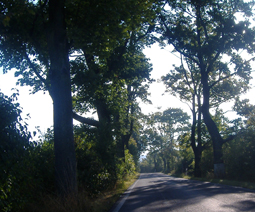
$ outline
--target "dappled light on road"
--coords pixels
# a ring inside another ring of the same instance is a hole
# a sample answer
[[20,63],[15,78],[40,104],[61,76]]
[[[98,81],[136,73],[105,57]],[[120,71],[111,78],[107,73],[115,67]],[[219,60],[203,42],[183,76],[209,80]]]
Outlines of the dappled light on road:
[[179,178],[175,178],[161,173],[151,173],[147,174],[142,174],[123,205],[120,209],[120,212],[164,211],[231,211],[255,211],[255,192],[251,190],[241,188],[222,185]]

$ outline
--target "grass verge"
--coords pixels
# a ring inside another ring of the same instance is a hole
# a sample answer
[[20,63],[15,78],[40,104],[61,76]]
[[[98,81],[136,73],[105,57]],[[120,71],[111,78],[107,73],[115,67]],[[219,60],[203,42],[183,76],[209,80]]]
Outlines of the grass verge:
[[137,180],[140,174],[137,173],[137,174],[128,177],[122,181],[117,183],[115,188],[113,190],[106,192],[105,192],[100,196],[92,203],[93,211],[94,212],[101,212],[110,210],[111,208],[115,203],[128,188]]
[[44,211],[51,212],[106,212],[110,210],[115,203],[120,197],[138,178],[139,174],[138,173],[127,177],[121,181],[117,182],[114,188],[102,193],[94,198],[90,198],[86,192],[80,191],[77,196],[73,196],[67,197],[63,202],[57,195],[45,195],[41,194],[39,199],[35,202],[31,202],[25,205],[25,208],[21,212],[46,212]]
[[192,177],[185,175],[170,175],[174,177],[179,177],[187,179],[202,181],[221,184],[227,185],[240,187],[250,189],[255,190],[255,183],[249,182],[239,181],[224,179],[216,179],[202,178]]

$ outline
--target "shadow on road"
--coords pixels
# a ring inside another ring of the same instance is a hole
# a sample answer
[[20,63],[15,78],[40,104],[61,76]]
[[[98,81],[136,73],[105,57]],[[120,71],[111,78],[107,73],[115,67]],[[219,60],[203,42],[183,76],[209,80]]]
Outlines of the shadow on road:
[[[255,211],[255,193],[245,189],[222,185],[179,178],[175,178],[170,176],[159,173],[152,173],[148,174],[141,174],[140,178],[137,184],[133,189],[120,211],[186,211],[185,207],[191,209],[187,211],[218,211],[220,206],[223,211],[241,211]],[[211,210],[206,210],[205,206],[209,206]],[[237,199],[236,194],[240,194]],[[243,197],[240,200],[239,196]]]

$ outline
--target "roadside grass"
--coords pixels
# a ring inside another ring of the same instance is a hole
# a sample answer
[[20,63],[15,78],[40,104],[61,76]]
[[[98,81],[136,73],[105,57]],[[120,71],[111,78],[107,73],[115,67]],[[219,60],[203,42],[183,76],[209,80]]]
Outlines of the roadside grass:
[[179,177],[187,179],[202,181],[221,184],[227,185],[240,187],[250,189],[255,190],[255,183],[250,182],[240,181],[224,179],[207,178],[200,178],[188,176],[183,174],[179,175],[173,174],[169,174],[174,177]]
[[137,174],[130,176],[126,178],[122,181],[117,183],[114,189],[106,192],[104,193],[100,196],[93,202],[92,203],[93,212],[100,212],[107,211],[111,209],[115,203],[128,188],[137,180],[140,174],[138,172]]
[[121,196],[138,178],[140,174],[138,173],[127,177],[121,181],[117,182],[114,188],[102,193],[98,195],[94,198],[89,197],[89,195],[84,191],[79,191],[78,196],[71,196],[66,198],[64,202],[56,195],[42,195],[44,194],[39,195],[38,201],[32,202],[26,205],[22,212],[46,212],[44,211],[51,212],[104,212],[108,211],[112,208],[115,203]]

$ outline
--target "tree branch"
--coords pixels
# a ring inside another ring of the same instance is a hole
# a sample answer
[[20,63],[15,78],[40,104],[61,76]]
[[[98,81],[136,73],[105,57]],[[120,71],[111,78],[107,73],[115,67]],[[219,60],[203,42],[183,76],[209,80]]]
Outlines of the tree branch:
[[[177,45],[175,45],[173,41],[170,40],[172,33],[165,22],[163,15],[161,14],[160,18],[165,28],[166,32],[168,35],[166,35],[167,39],[168,37],[168,42],[174,46],[175,50],[184,56],[190,59],[195,62],[195,63],[199,65],[199,62],[195,59],[189,54],[186,53],[177,47]],[[169,36],[167,36],[170,35],[170,39]]]
[[229,135],[226,139],[222,139],[222,144],[226,143],[233,140],[237,135]]
[[79,115],[74,112],[73,113],[73,119],[74,119],[84,124],[87,124],[92,126],[99,127],[99,121],[92,119],[83,117]]
[[52,96],[51,93],[52,93],[51,90],[50,85],[48,84],[46,79],[41,76],[36,67],[34,63],[32,62],[31,61],[28,55],[27,54],[26,52],[26,58],[29,64],[29,66],[39,79],[44,85],[46,89],[49,93],[51,97]]
[[220,78],[213,83],[209,86],[210,89],[218,83],[233,76],[238,72],[235,72],[231,74],[224,77]]

